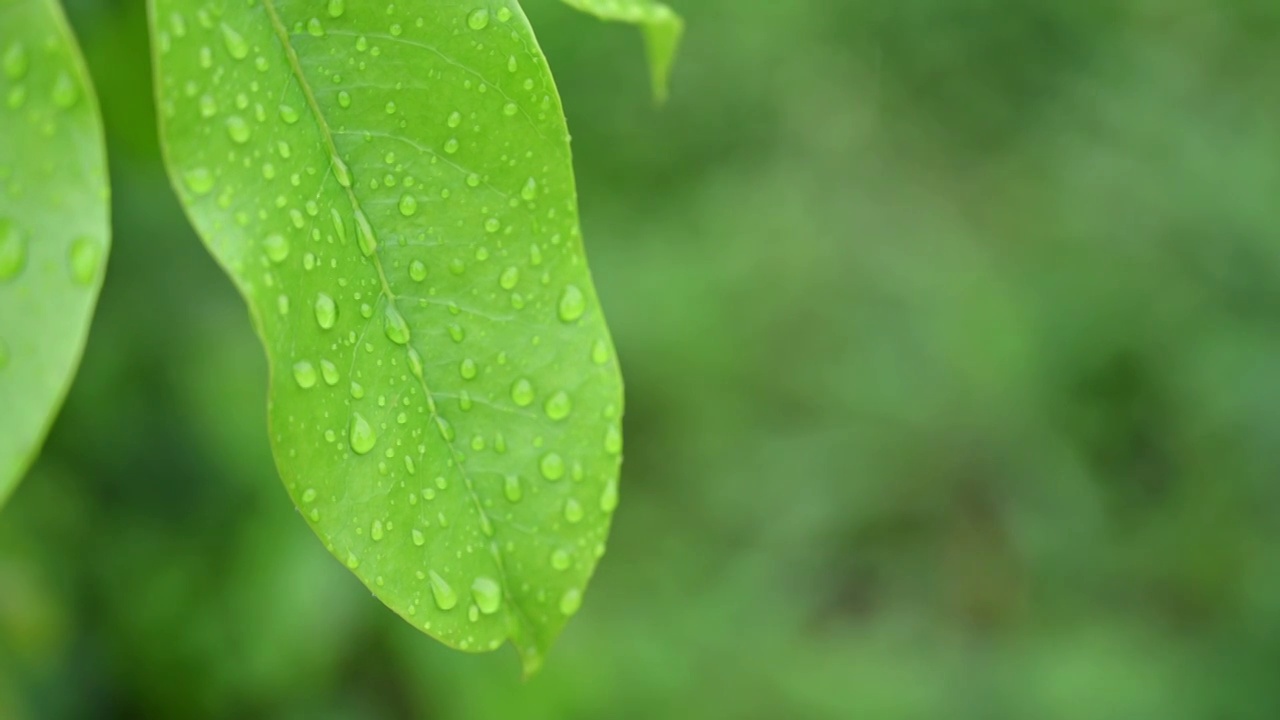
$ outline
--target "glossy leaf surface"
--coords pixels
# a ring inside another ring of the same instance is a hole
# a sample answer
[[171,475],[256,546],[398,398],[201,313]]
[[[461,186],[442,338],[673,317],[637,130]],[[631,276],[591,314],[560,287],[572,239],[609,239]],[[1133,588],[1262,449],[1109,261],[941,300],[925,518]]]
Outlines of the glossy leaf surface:
[[103,132],[97,105],[75,41],[58,6],[53,0],[0,0],[0,504],[5,500],[40,449],[78,367],[102,281],[109,244],[109,208]]
[[268,355],[271,375],[269,418],[276,464],[296,505],[328,548],[388,606],[414,625],[454,648],[485,652],[511,638],[530,673],[578,606],[605,542],[618,497],[622,402],[621,377],[583,253],[566,123],[548,67],[522,11],[515,2],[412,1],[392,5],[350,2],[153,0],[150,7],[162,139],[173,183],[197,230],[243,294]]

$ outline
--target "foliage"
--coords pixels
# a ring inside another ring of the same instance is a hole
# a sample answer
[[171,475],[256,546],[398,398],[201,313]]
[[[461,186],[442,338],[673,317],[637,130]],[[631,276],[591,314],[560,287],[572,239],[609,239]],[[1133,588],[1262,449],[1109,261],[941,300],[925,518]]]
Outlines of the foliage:
[[0,417],[0,507],[35,457],[67,391],[81,355],[102,280],[109,240],[108,193],[102,123],[76,45],[55,0],[3,0],[0,4]]

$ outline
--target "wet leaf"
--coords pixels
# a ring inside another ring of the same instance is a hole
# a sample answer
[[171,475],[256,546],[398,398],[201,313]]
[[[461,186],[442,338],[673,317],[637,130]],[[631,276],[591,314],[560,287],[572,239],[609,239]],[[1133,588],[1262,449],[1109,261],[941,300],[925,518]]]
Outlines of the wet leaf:
[[36,455],[70,385],[82,353],[101,284],[109,245],[109,207],[103,131],[96,101],[75,42],[58,4],[52,0],[0,0],[0,504],[6,499]]
[[150,7],[162,141],[175,187],[198,232],[244,296],[269,358],[271,439],[279,472],[298,508],[327,547],[387,605],[415,626],[455,648],[485,652],[511,639],[531,673],[578,606],[604,546],[618,495],[623,385],[583,251],[565,118],[548,67],[525,17],[516,2],[411,2],[389,6],[348,2],[152,0]]

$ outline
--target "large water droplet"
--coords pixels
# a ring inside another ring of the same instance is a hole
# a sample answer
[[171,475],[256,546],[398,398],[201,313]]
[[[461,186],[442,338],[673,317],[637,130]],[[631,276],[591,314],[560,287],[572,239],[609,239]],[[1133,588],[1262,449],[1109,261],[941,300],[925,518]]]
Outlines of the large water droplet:
[[561,420],[567,417],[571,413],[572,404],[568,395],[563,391],[558,391],[548,398],[544,405],[544,409],[548,417],[553,420]]
[[622,447],[622,435],[618,424],[610,424],[606,430],[604,445],[606,453],[610,455],[617,455],[621,453]]
[[373,255],[377,248],[377,241],[370,223],[367,217],[363,211],[356,210],[354,214],[357,228],[357,241],[362,252],[367,257]]
[[100,244],[87,237],[79,237],[71,245],[68,257],[68,268],[73,281],[81,285],[87,286],[91,284],[97,276],[102,258],[102,249]]
[[320,363],[322,377],[327,385],[331,387],[336,385],[340,381],[339,371],[336,365],[332,362],[328,360],[321,360]]
[[560,571],[567,570],[571,563],[571,558],[569,553],[563,549],[557,549],[550,555],[550,563],[553,569]]
[[437,573],[433,570],[429,571],[430,584],[433,597],[436,604],[441,610],[448,611],[457,605],[457,597],[456,593],[445,580]]
[[342,16],[345,10],[345,0],[329,0],[327,8],[329,16],[333,18],[337,18]]
[[283,262],[289,256],[290,248],[288,240],[283,236],[277,233],[272,233],[263,239],[263,245],[266,255],[272,262],[277,263]]
[[411,335],[409,327],[403,316],[399,312],[394,305],[388,303],[385,310],[384,325],[384,329],[387,337],[393,342],[399,345],[405,345],[410,341]]
[[519,280],[519,269],[513,265],[504,270],[499,279],[500,286],[505,290],[512,290],[517,284]]
[[214,176],[206,167],[197,167],[188,170],[183,173],[183,178],[184,182],[190,191],[196,195],[200,196],[208,194],[213,188],[215,183]]
[[249,54],[249,45],[240,33],[225,23],[221,23],[221,30],[225,46],[228,52],[233,58],[238,60],[243,59]]
[[[412,541],[415,546],[424,546],[426,541],[424,534],[419,530],[415,528],[411,532]],[[416,497],[416,494],[410,498]]]
[[352,450],[359,455],[368,454],[376,444],[377,438],[375,431],[367,420],[360,413],[356,412],[352,414],[349,430],[349,440]]
[[473,581],[471,588],[473,597],[481,613],[490,615],[498,611],[501,605],[502,597],[501,587],[498,582],[488,577],[480,576]]
[[578,523],[583,519],[584,513],[582,506],[575,498],[567,498],[564,508],[564,514],[565,518],[569,523],[574,524]]
[[226,124],[227,131],[230,138],[235,142],[239,144],[245,143],[250,139],[251,133],[251,129],[247,121],[242,117],[238,115],[233,115],[228,117]]
[[417,212],[418,203],[415,197],[411,193],[406,193],[399,199],[398,208],[402,215],[408,217],[413,215]]
[[409,272],[411,279],[418,283],[426,279],[427,272],[427,266],[420,260],[415,260],[410,263]]
[[572,322],[577,320],[584,314],[586,307],[585,297],[581,290],[575,285],[570,284],[565,287],[560,299],[558,309],[560,319],[565,322]]
[[488,26],[490,18],[490,12],[485,8],[479,8],[470,13],[467,19],[468,26],[473,30],[479,31]]
[[316,385],[318,378],[316,370],[313,364],[306,360],[300,360],[293,365],[293,375],[296,382],[302,389],[310,389]]
[[370,537],[375,541],[380,541],[383,539],[385,532],[384,526],[381,520],[374,520],[371,526]]
[[466,358],[460,362],[459,371],[462,378],[468,380],[474,379],[477,376],[478,370],[476,363],[472,358]]
[[592,360],[595,364],[600,365],[606,364],[609,360],[610,356],[610,352],[608,344],[605,340],[601,339],[596,341],[593,346],[591,354]]
[[612,513],[617,507],[619,503],[619,495],[617,482],[614,480],[607,483],[601,495],[599,504],[602,511],[606,513]]
[[526,407],[534,401],[535,394],[531,382],[525,378],[520,378],[513,383],[511,390],[511,396],[513,401],[520,407]]
[[17,227],[10,220],[0,220],[0,281],[8,280],[18,275],[25,265],[28,251],[28,240],[25,232]]
[[559,604],[560,611],[566,616],[572,616],[580,609],[582,600],[581,592],[577,589],[569,589],[562,597]]
[[513,502],[519,502],[522,497],[522,489],[519,477],[516,475],[506,475],[504,482],[504,494],[508,501]]
[[279,113],[283,122],[290,125],[295,124],[300,118],[299,112],[294,108],[286,104],[281,104],[279,107]]
[[319,293],[316,298],[314,305],[315,316],[318,324],[322,329],[331,329],[335,325],[337,314],[337,307],[333,298],[325,293]]
[[542,475],[547,479],[553,481],[561,479],[565,471],[565,467],[563,459],[558,453],[550,452],[542,457],[539,464],[539,468]]

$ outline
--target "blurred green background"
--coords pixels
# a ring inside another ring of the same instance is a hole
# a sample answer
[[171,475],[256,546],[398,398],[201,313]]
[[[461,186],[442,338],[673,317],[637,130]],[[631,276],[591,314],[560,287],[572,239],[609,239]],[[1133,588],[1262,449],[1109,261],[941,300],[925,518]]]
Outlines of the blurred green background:
[[266,366],[243,304],[185,223],[158,161],[142,0],[68,0],[106,113],[114,187],[115,249],[82,371],[42,458],[0,517],[0,718],[837,718],[1274,720],[1280,713],[1280,5],[1270,0],[683,0],[690,31],[667,107],[651,106],[638,33],[578,16],[552,0],[525,0],[560,84],[574,137],[587,246],[628,379],[627,464],[611,544],[580,612],[535,680],[522,684],[513,651],[477,657],[448,651],[392,615],[325,551],[293,509],[272,467],[265,425]]

